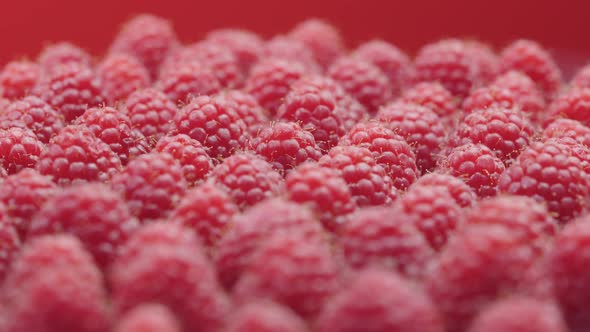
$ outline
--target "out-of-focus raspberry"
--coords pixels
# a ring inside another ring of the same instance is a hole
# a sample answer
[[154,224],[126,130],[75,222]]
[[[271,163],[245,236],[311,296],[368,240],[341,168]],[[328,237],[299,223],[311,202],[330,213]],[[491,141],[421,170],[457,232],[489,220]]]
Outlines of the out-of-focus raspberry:
[[4,205],[0,205],[0,282],[3,282],[6,275],[14,259],[18,254],[21,247],[21,242],[14,223],[7,209]]
[[41,154],[45,148],[44,144],[40,141],[34,133],[28,129],[14,127],[9,129],[0,129],[0,165],[6,170],[8,174],[14,174],[25,168],[34,168],[39,159]]
[[184,178],[190,186],[198,183],[206,178],[213,167],[213,161],[201,143],[183,134],[176,134],[178,135],[165,136],[160,139],[154,149],[155,152],[167,153],[173,156],[182,167]]
[[240,65],[243,73],[248,74],[251,68],[259,59],[262,53],[264,42],[259,36],[252,32],[238,29],[220,29],[212,31],[207,34],[207,40],[217,44],[233,52]]
[[542,133],[542,137],[548,139],[553,138],[557,138],[557,139],[565,137],[571,138],[587,147],[590,147],[590,128],[575,120],[563,118],[554,120],[548,125]]
[[100,78],[105,96],[109,100],[111,104],[121,101],[125,101],[129,95],[135,91],[148,87],[151,83],[149,73],[145,67],[135,58],[126,54],[114,54],[105,58],[98,66],[95,74]]
[[566,118],[576,120],[580,122],[586,126],[590,125],[590,88],[575,88],[557,97],[553,103],[548,106],[546,123],[558,118]]
[[239,118],[241,118],[245,123],[248,131],[252,137],[257,137],[264,126],[268,124],[268,114],[259,104],[257,100],[252,95],[240,90],[225,90],[220,93],[223,97],[235,103],[237,113]]
[[472,206],[478,197],[473,190],[464,182],[458,178],[455,177],[448,174],[444,174],[433,172],[420,177],[410,188],[421,187],[425,186],[428,187],[441,187],[447,190],[455,201],[463,208],[467,208]]
[[279,332],[305,332],[310,331],[304,321],[289,309],[270,301],[255,301],[241,306],[233,315],[228,318],[228,322],[223,332]]
[[39,80],[41,73],[39,65],[33,62],[24,60],[20,61],[13,61],[6,64],[0,73],[0,97],[6,98],[10,100],[16,100],[27,96],[32,90]]
[[466,45],[468,51],[478,67],[480,77],[482,84],[487,85],[495,79],[499,72],[499,57],[495,53],[493,49],[488,45],[484,43],[478,41],[472,40],[467,40]]
[[136,91],[129,96],[125,104],[124,111],[128,116],[134,128],[138,128],[149,141],[153,146],[161,137],[176,128],[173,120],[178,110],[175,104],[163,93],[157,90],[148,88],[143,90]]
[[90,66],[92,61],[90,55],[85,51],[79,47],[69,42],[58,42],[44,48],[40,54],[37,60],[41,68],[45,73],[49,73],[60,66],[74,64],[72,65]]
[[28,128],[34,132],[39,140],[44,143],[48,143],[51,137],[55,136],[63,127],[63,117],[52,107],[40,98],[33,96],[28,96],[24,98],[13,102],[4,109],[0,115],[0,127],[4,129],[8,129],[12,127]]
[[504,108],[514,108],[519,106],[515,99],[515,97],[511,91],[507,89],[494,86],[479,88],[471,92],[469,96],[465,98],[461,106],[463,113],[468,114],[472,113],[477,110],[486,109],[491,107]]
[[202,95],[211,95],[216,93],[221,89],[221,85],[214,73],[210,68],[199,62],[193,62],[180,63],[180,64],[163,72],[155,86],[162,91],[172,100],[179,104],[184,104],[189,103],[192,99]]
[[491,86],[509,90],[511,92],[515,102],[520,106],[523,112],[530,116],[533,121],[538,122],[544,115],[546,104],[543,96],[537,88],[533,80],[521,72],[515,71],[508,71],[502,75],[498,76]]
[[574,77],[571,79],[570,84],[572,87],[579,88],[590,88],[590,65],[586,65],[577,71]]
[[179,324],[176,318],[170,310],[165,306],[158,304],[142,304],[131,310],[126,314],[120,318],[113,332],[181,332]]
[[401,96],[400,101],[408,103],[412,103],[424,106],[432,110],[441,118],[448,118],[453,116],[457,112],[458,108],[457,102],[453,95],[438,82],[423,82],[415,85],[411,88],[405,91]]
[[316,61],[325,69],[337,58],[343,54],[345,50],[345,43],[340,33],[335,27],[324,21],[319,19],[309,19],[300,23],[293,28],[289,34],[290,37],[302,41],[311,51]]
[[266,59],[273,58],[282,59],[291,62],[298,62],[305,68],[307,72],[314,73],[319,73],[321,69],[316,61],[312,52],[306,45],[306,44],[299,40],[285,36],[278,35],[266,42],[264,47],[263,56]]

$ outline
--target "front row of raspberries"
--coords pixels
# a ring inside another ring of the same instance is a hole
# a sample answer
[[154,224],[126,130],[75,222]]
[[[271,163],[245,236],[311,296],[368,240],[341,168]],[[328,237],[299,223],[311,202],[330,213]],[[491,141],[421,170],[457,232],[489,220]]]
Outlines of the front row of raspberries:
[[566,85],[554,60],[538,43],[517,40],[498,54],[480,42],[449,39],[424,46],[413,59],[386,41],[370,41],[347,53],[338,30],[319,20],[305,21],[288,33],[266,41],[248,31],[227,29],[210,32],[201,42],[181,45],[169,21],[143,14],[126,23],[105,56],[98,62],[83,50],[66,42],[47,47],[35,62],[24,60],[7,63],[0,75],[0,332],[415,332],[584,332],[590,329],[590,169],[590,67],[585,67]]

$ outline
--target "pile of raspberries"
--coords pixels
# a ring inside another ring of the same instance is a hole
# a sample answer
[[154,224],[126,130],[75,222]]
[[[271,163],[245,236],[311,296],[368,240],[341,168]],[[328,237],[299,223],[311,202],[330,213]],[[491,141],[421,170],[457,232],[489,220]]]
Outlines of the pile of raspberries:
[[590,68],[583,68],[567,83],[548,51],[533,41],[517,40],[498,52],[475,40],[445,39],[424,46],[413,58],[388,42],[373,39],[349,51],[337,29],[316,18],[301,23],[287,33],[265,40],[252,32],[231,28],[208,32],[198,43],[180,43],[169,21],[145,13],[125,23],[104,56],[97,58],[65,41],[46,47],[35,61],[17,60],[4,65],[0,77],[0,332],[586,332],[590,330]]

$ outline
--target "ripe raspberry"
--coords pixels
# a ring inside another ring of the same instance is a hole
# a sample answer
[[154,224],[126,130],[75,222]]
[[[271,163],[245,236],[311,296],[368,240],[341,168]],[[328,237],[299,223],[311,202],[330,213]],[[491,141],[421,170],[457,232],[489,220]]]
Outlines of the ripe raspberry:
[[290,90],[291,85],[296,81],[302,77],[305,72],[304,66],[296,62],[289,62],[285,60],[277,59],[267,59],[254,66],[250,75],[247,79],[245,85],[245,90],[257,99],[258,103],[265,109],[269,111],[271,115],[275,114],[283,99]]
[[268,116],[265,110],[261,107],[253,96],[240,90],[225,90],[221,92],[222,98],[226,98],[236,104],[236,111],[238,115],[245,123],[248,131],[252,137],[258,136],[263,127],[268,123]]
[[423,174],[433,169],[439,157],[441,146],[445,137],[445,128],[437,114],[425,107],[420,105],[397,102],[382,108],[376,116],[376,119],[384,123],[389,128],[404,138],[413,149],[416,157],[416,163],[418,168]]
[[530,116],[533,121],[537,122],[542,117],[545,110],[545,101],[542,94],[540,93],[535,84],[529,77],[522,73],[517,71],[509,71],[504,74],[497,77],[495,81],[490,85],[502,89],[506,89],[510,91],[516,103],[520,105],[523,112]]
[[76,239],[67,235],[41,237],[28,243],[13,264],[3,286],[3,313],[6,318],[3,332],[53,331],[74,332],[72,331],[97,332],[108,331],[111,321],[107,303],[107,296],[100,271],[96,268],[91,257],[83,248],[82,244]]
[[141,132],[133,128],[130,119],[123,113],[111,107],[94,107],[88,109],[79,117],[74,121],[75,124],[84,125],[98,138],[107,144],[120,158],[122,165],[126,165],[128,161],[142,154],[147,153],[150,149],[148,142]]
[[44,143],[48,143],[51,137],[55,136],[63,127],[63,117],[53,108],[44,101],[34,96],[28,96],[23,99],[15,101],[10,104],[6,108],[2,107],[3,111],[0,115],[0,127],[6,129],[13,127],[27,128],[34,132],[39,140]]
[[220,160],[230,156],[236,151],[244,148],[248,139],[245,124],[236,111],[238,105],[228,98],[221,96],[212,97],[202,96],[192,100],[191,102],[179,110],[174,120],[175,124],[179,133],[185,134],[198,141],[208,149],[208,153],[212,158]]
[[310,206],[326,229],[333,231],[337,230],[345,221],[348,214],[355,210],[356,206],[347,184],[337,170],[319,166],[317,163],[307,163],[300,166],[289,174],[286,178],[285,184],[288,197],[291,201]]
[[203,243],[209,247],[214,247],[225,231],[232,216],[239,211],[238,206],[234,203],[229,195],[211,183],[205,183],[187,192],[176,208],[171,213],[170,220],[181,224],[186,227],[193,229]]
[[546,127],[542,134],[542,137],[548,139],[553,138],[557,139],[567,137],[573,139],[579,143],[587,147],[590,147],[590,128],[575,120],[563,118],[554,120]]
[[34,168],[39,159],[41,154],[45,148],[44,144],[40,141],[34,133],[28,129],[15,127],[8,129],[0,129],[0,165],[10,174],[14,174],[25,168]]
[[575,89],[575,88],[557,97],[557,99],[548,107],[546,123],[558,118],[566,118],[576,120],[580,122],[586,126],[590,125],[590,106],[590,88]]
[[328,68],[331,63],[345,52],[345,47],[343,38],[335,27],[319,19],[309,19],[300,23],[291,30],[289,36],[304,43],[311,51],[315,60],[324,69]]
[[97,68],[96,73],[102,83],[104,93],[107,99],[113,104],[117,102],[126,100],[129,95],[135,91],[146,88],[151,84],[149,73],[145,67],[135,58],[129,55],[123,54],[115,54],[106,57]]
[[338,146],[331,149],[328,154],[322,157],[319,161],[320,165],[337,170],[338,170],[348,185],[354,201],[358,206],[387,205],[396,199],[397,195],[397,190],[393,186],[393,182],[381,165],[377,164],[371,151],[366,148],[354,146]]
[[499,72],[499,58],[494,52],[492,48],[486,44],[481,42],[471,40],[466,42],[466,46],[470,55],[477,66],[479,71],[479,76],[482,83],[486,85],[495,79]]
[[590,88],[590,65],[586,65],[577,71],[574,77],[570,80],[570,85],[575,88]]
[[204,65],[198,62],[186,62],[172,68],[163,72],[155,86],[162,91],[172,100],[180,104],[185,104],[190,102],[194,98],[203,95],[209,95],[217,93],[221,89],[221,85],[212,71]]
[[19,241],[19,236],[7,209],[2,205],[0,205],[0,282],[3,282],[6,275],[9,270],[14,258],[17,257],[21,246],[21,241]]
[[178,110],[174,103],[163,93],[154,89],[144,89],[132,93],[127,99],[124,110],[130,119],[133,127],[139,129],[142,133],[153,145],[164,135],[173,130],[175,126],[173,121],[174,117]]
[[50,75],[43,79],[34,91],[36,95],[48,103],[62,114],[66,122],[70,122],[84,113],[87,108],[100,106],[105,103],[102,88],[98,79],[89,67],[73,64],[56,67]]
[[38,58],[38,62],[42,70],[46,73],[50,73],[57,68],[64,65],[79,65],[88,67],[91,66],[91,56],[85,51],[79,47],[68,42],[60,42],[48,46],[41,52]]
[[167,307],[159,304],[142,304],[131,310],[125,315],[121,317],[113,332],[181,332],[179,324],[176,318]]
[[275,332],[279,331],[284,332],[305,332],[309,331],[305,322],[291,311],[278,304],[268,301],[259,301],[246,304],[240,308],[230,317],[224,332]]
[[6,98],[10,100],[16,100],[27,96],[32,90],[37,83],[41,74],[39,65],[29,61],[24,60],[20,61],[13,61],[6,64],[0,73],[0,97]]
[[458,106],[456,101],[452,94],[439,83],[435,82],[425,82],[414,85],[411,89],[405,90],[400,99],[403,102],[417,104],[426,107],[430,109],[443,119],[451,117],[457,112]]
[[152,79],[156,78],[160,65],[169,53],[177,47],[179,43],[171,23],[161,18],[147,14],[143,14],[137,16],[126,23],[122,28],[111,46],[110,53],[123,53],[131,55],[137,58],[149,71]]
[[127,202],[132,214],[137,217],[142,221],[155,220],[161,218],[166,217],[175,206],[184,194],[187,187],[180,164],[170,154],[154,152],[142,155],[130,161],[127,166],[120,172],[114,175],[112,181],[112,187],[122,195]]
[[239,63],[243,73],[248,74],[251,68],[259,59],[262,53],[264,42],[259,36],[252,32],[244,30],[234,29],[221,29],[208,32],[206,40],[217,44],[231,51],[235,56]]
[[463,100],[462,106],[461,106],[463,113],[468,114],[472,113],[477,110],[485,109],[493,107],[500,108],[513,108],[520,107],[513,94],[510,90],[494,86],[489,86],[487,87],[479,88],[471,92],[469,96]]
[[211,178],[215,183],[228,192],[234,201],[242,208],[254,205],[263,200],[279,194],[283,191],[283,178],[279,173],[274,170],[270,164],[260,157],[252,153],[246,152],[236,154],[227,158],[220,164],[214,168],[211,174]]
[[182,331],[200,331],[209,332],[218,331],[229,309],[230,303],[215,279],[215,271],[207,260],[199,243],[193,232],[178,225],[158,222],[146,225],[137,230],[123,248],[113,266],[110,276],[114,306],[120,315],[141,304],[149,301],[165,305],[178,317]]
[[420,176],[416,164],[416,158],[411,148],[402,137],[398,135],[381,123],[372,121],[370,122],[360,123],[351,129],[339,142],[340,145],[351,145],[360,146],[371,150],[376,161],[380,165],[385,169],[387,174],[393,179],[393,185],[400,190],[405,190]]
[[267,59],[272,58],[280,59],[291,62],[298,62],[305,68],[307,72],[314,73],[318,73],[322,71],[316,61],[312,52],[302,41],[285,36],[278,35],[265,43],[263,54],[263,57]]
[[348,57],[339,59],[329,67],[327,75],[341,85],[344,90],[358,100],[372,114],[376,113],[379,107],[383,105],[392,98],[392,91],[387,76],[377,67],[366,61],[351,57]]
[[473,225],[460,231],[453,236],[439,256],[427,278],[426,287],[430,296],[444,315],[448,331],[454,332],[465,330],[472,320],[475,314],[498,298],[508,294],[516,294],[522,291],[521,284],[524,274],[531,268],[541,255],[539,251],[508,228],[496,225]]
[[408,332],[419,330],[423,332],[444,332],[444,324],[436,308],[423,291],[411,283],[391,273],[369,269],[358,274],[347,287],[329,301],[324,311],[318,320],[316,331],[321,332],[383,332],[387,331]]
[[552,215],[561,222],[565,222],[585,211],[589,195],[588,184],[581,160],[573,154],[572,147],[554,140],[548,140],[544,142],[533,142],[502,175],[499,180],[498,185],[501,192],[533,197],[537,201],[545,203]]
[[567,332],[568,330],[566,325],[559,310],[555,305],[524,297],[517,297],[497,302],[481,312],[474,321],[468,332],[495,332],[499,331],[510,332]]
[[393,96],[399,96],[400,92],[407,86],[414,70],[411,61],[408,56],[395,46],[382,40],[372,40],[361,45],[353,52],[353,56],[368,62],[379,68],[388,78]]
[[189,185],[194,185],[205,179],[213,167],[213,162],[207,153],[206,149],[197,141],[184,134],[169,136],[165,136],[160,139],[154,149],[154,152],[167,153],[173,156],[182,167],[184,177]]
[[452,197],[461,207],[466,208],[471,207],[476,201],[477,197],[474,191],[464,182],[458,178],[447,174],[435,173],[429,173],[419,178],[410,188],[425,187],[441,187],[447,190]]

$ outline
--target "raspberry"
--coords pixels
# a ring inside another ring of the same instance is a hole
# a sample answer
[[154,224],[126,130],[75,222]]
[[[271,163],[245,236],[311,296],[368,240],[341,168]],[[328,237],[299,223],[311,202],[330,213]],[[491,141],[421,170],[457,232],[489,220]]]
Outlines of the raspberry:
[[182,167],[184,177],[189,185],[194,185],[205,179],[213,167],[213,162],[207,153],[206,149],[197,141],[184,134],[179,134],[171,136],[165,136],[160,139],[154,149],[154,152],[167,153],[173,156]]
[[393,96],[398,96],[408,83],[413,73],[413,66],[408,56],[395,46],[382,40],[372,40],[361,45],[354,51],[353,56],[371,63],[382,71],[388,78]]
[[405,90],[400,99],[403,102],[417,104],[426,107],[430,109],[443,119],[453,116],[457,111],[458,106],[456,101],[452,94],[439,83],[435,82],[425,82],[414,85],[411,89]]
[[475,62],[478,68],[480,77],[482,84],[488,84],[495,79],[498,74],[499,70],[499,58],[494,52],[491,47],[483,43],[476,41],[469,41],[465,43],[468,51]]
[[179,133],[185,134],[198,141],[208,149],[208,153],[212,158],[220,160],[231,155],[237,150],[243,149],[248,138],[245,124],[236,111],[237,104],[228,98],[221,96],[214,97],[202,96],[194,99],[180,110],[177,114],[174,120],[176,126]]
[[370,122],[360,123],[351,129],[339,142],[340,145],[354,145],[363,147],[371,150],[376,161],[380,165],[385,169],[387,174],[393,179],[393,184],[398,190],[406,190],[420,175],[417,169],[416,162],[416,158],[411,148],[402,137],[398,135],[381,123],[372,121]]
[[285,332],[305,332],[309,331],[305,323],[302,319],[286,308],[282,306],[269,301],[259,301],[246,304],[238,309],[229,319],[229,321],[224,331],[227,332],[274,332],[278,331]]
[[558,118],[566,118],[576,120],[580,122],[586,126],[590,126],[590,116],[587,115],[590,113],[590,88],[574,89],[571,90],[557,97],[557,98],[549,107],[547,117],[548,122]]
[[218,243],[215,258],[219,281],[230,290],[241,277],[244,271],[249,265],[254,254],[259,248],[270,237],[277,234],[289,235],[294,233],[303,234],[306,238],[314,240],[323,238],[324,234],[322,227],[308,209],[296,203],[286,201],[279,198],[274,198],[262,202],[255,206],[248,209],[241,214],[234,215],[231,225]]
[[366,148],[354,146],[338,146],[331,149],[328,154],[322,157],[319,161],[320,165],[337,170],[348,184],[351,193],[355,202],[358,206],[387,205],[397,198],[397,190],[393,186],[393,182],[386,172],[384,168],[376,162],[371,151]]
[[120,319],[114,331],[115,332],[181,332],[180,327],[175,316],[171,313],[167,307],[159,304],[143,304],[130,311]]
[[470,323],[477,312],[503,295],[518,293],[522,291],[520,283],[524,274],[529,270],[542,254],[508,228],[496,225],[475,225],[463,229],[450,238],[449,242],[439,256],[427,278],[426,285],[429,294],[445,317],[448,331],[464,331]]
[[11,222],[15,225],[21,239],[25,239],[29,226],[31,220],[45,202],[56,193],[56,186],[49,177],[43,176],[31,169],[25,169],[15,174],[7,177],[0,185],[0,201],[6,208],[6,212]]
[[265,109],[269,111],[271,115],[275,114],[283,99],[290,90],[291,85],[296,81],[302,77],[305,72],[304,66],[296,62],[290,62],[280,59],[267,59],[254,66],[250,75],[246,81],[245,86],[246,91],[257,99],[258,103]]
[[122,165],[126,165],[128,161],[140,155],[148,152],[150,148],[148,142],[140,131],[133,129],[130,119],[123,113],[111,107],[94,107],[86,110],[81,116],[76,119],[74,123],[80,125],[85,125],[98,138],[107,144],[120,158]]
[[248,131],[252,137],[256,137],[260,132],[264,125],[268,124],[268,116],[265,110],[261,107],[253,96],[240,90],[223,90],[221,95],[236,104],[236,112],[238,113],[238,117],[242,119],[245,123]]
[[574,155],[570,146],[553,140],[549,140],[543,143],[539,142],[532,143],[502,175],[499,180],[498,185],[501,192],[533,197],[537,201],[545,203],[551,213],[561,222],[565,222],[581,213],[585,210],[589,195],[588,190],[588,184],[581,160]]
[[501,160],[494,155],[493,151],[484,145],[468,143],[453,149],[445,159],[441,161],[441,170],[461,179],[473,189],[479,197],[484,197],[495,196],[498,190],[498,184],[501,174],[505,171],[505,167]]
[[573,139],[579,143],[587,147],[590,147],[590,128],[589,128],[578,121],[564,118],[560,118],[550,123],[545,129],[542,134],[542,137],[547,139],[554,138],[560,138],[567,137]]
[[145,67],[135,58],[129,55],[123,54],[114,54],[105,58],[98,67],[96,73],[102,83],[104,93],[111,104],[126,100],[129,95],[135,91],[148,87],[151,83],[149,73]]
[[337,61],[330,66],[327,73],[328,76],[341,85],[344,90],[359,101],[372,114],[376,113],[379,107],[389,101],[392,97],[392,91],[387,76],[377,67],[366,61],[351,57],[345,57]]
[[420,105],[397,102],[388,105],[380,110],[376,116],[376,119],[384,123],[389,128],[404,138],[413,149],[416,157],[416,165],[423,174],[433,169],[439,157],[441,146],[445,137],[445,129],[436,113],[425,107]]
[[41,52],[38,58],[38,62],[42,70],[48,73],[63,65],[79,65],[89,67],[91,64],[91,56],[85,51],[79,47],[68,42],[60,42],[48,46]]
[[114,175],[112,181],[112,187],[122,195],[126,200],[132,214],[143,221],[151,220],[166,217],[175,206],[184,194],[187,187],[180,164],[170,155],[166,153],[158,153],[154,152],[142,155],[130,161],[127,166],[120,172]]
[[317,63],[311,50],[301,41],[285,36],[278,35],[266,42],[263,53],[263,57],[267,59],[272,58],[280,59],[291,62],[299,62],[308,72],[317,73],[321,71]]
[[470,327],[469,332],[494,332],[498,331],[513,332],[567,332],[568,330],[558,309],[552,304],[542,302],[537,300],[524,297],[516,297],[511,299],[496,302],[481,312]]
[[35,134],[28,129],[15,127],[8,129],[0,129],[0,165],[6,170],[8,174],[14,174],[25,168],[34,168],[38,160],[45,147],[43,143],[39,141]]
[[300,23],[291,30],[289,36],[304,43],[309,50],[311,50],[313,56],[317,62],[324,70],[336,59],[344,53],[345,47],[343,38],[335,27],[319,19],[309,19]]
[[9,211],[2,205],[0,205],[0,282],[2,282],[10,268],[14,258],[17,257],[21,246],[21,241],[19,241],[19,235],[17,234],[17,230],[14,226],[12,221],[9,215]]
[[260,157],[252,153],[244,152],[229,157],[212,170],[211,177],[215,183],[228,192],[233,199],[241,208],[254,205],[265,199],[281,193],[283,190],[283,179],[281,175],[273,169],[270,164]]
[[420,232],[411,224],[396,215],[397,211],[390,208],[376,207],[371,207],[358,210],[350,215],[346,223],[342,225],[342,230],[338,235],[338,241],[342,247],[346,259],[349,265],[356,269],[362,269],[368,266],[375,266],[392,270],[412,278],[421,278],[427,265],[433,256],[433,251]]
[[259,60],[263,50],[263,40],[257,35],[249,31],[236,29],[220,29],[207,33],[207,40],[217,44],[231,51],[235,56],[240,65],[243,73],[247,74],[252,66]]
[[35,94],[59,111],[63,116],[66,122],[70,122],[84,113],[87,108],[100,106],[105,103],[102,88],[98,79],[89,67],[73,64],[56,67],[51,74],[44,78],[36,88]]
[[122,249],[118,258],[113,265],[110,276],[114,306],[120,315],[145,302],[153,302],[165,305],[177,316],[183,331],[202,331],[207,332],[218,331],[229,308],[229,302],[215,278],[214,270],[207,260],[197,239],[191,231],[175,224],[158,222],[146,225],[137,230]]
[[181,224],[195,230],[202,243],[212,248],[219,241],[229,222],[233,215],[239,211],[238,206],[232,201],[231,197],[222,190],[210,183],[205,183],[187,192],[170,216],[170,220]]
[[[391,273],[369,269],[358,274],[347,287],[329,301],[324,311],[318,320],[316,331],[321,332],[381,332],[390,331],[409,332],[419,330],[423,332],[444,332],[444,324],[436,308],[423,291],[411,283]],[[403,308],[403,313],[398,309]]]
[[29,61],[24,60],[20,61],[13,61],[6,64],[0,73],[0,97],[6,98],[10,100],[16,100],[27,96],[31,91],[38,81],[41,74],[39,65]]
[[201,95],[209,95],[217,93],[221,89],[221,85],[212,71],[204,65],[198,62],[192,62],[180,63],[180,65],[175,66],[169,70],[163,72],[155,86],[162,91],[172,100],[181,104],[189,103],[192,99]]
[[285,99],[277,113],[277,118],[284,121],[299,123],[303,129],[312,133],[319,148],[323,151],[327,151],[338,143],[340,137],[345,134],[345,129],[336,109],[337,105],[333,94],[326,90],[322,90],[310,85],[308,86],[300,86],[286,95]]
[[67,235],[41,237],[27,243],[14,263],[3,285],[3,313],[6,318],[3,331],[10,332],[45,331],[56,331],[71,332],[75,331],[94,332],[108,331],[111,320],[107,304],[107,296],[100,271],[95,266],[90,255],[85,252],[81,243],[76,239]]
[[514,71],[510,71],[497,77],[496,80],[490,85],[502,89],[506,89],[510,91],[515,102],[520,105],[523,112],[530,116],[533,121],[538,121],[545,111],[545,101],[542,94],[540,93],[535,84],[530,78],[521,72]]
[[0,116],[0,127],[6,129],[13,127],[27,128],[33,131],[36,135],[38,139],[44,143],[48,143],[51,137],[55,136],[63,127],[63,119],[61,115],[44,101],[34,96],[28,96],[23,99],[19,100],[13,102],[5,108]]
[[471,94],[463,100],[462,107],[463,113],[468,114],[472,113],[477,110],[486,109],[491,107],[502,108],[515,108],[519,105],[511,91],[507,89],[494,86],[489,86],[487,87],[479,88],[471,92]]
[[286,178],[285,184],[288,197],[291,201],[310,206],[319,217],[325,228],[332,231],[337,230],[345,221],[347,215],[353,211],[356,206],[346,182],[340,176],[339,171],[319,166],[315,163],[308,163],[300,166],[289,174]]
[[477,199],[475,192],[463,181],[451,175],[438,173],[429,173],[419,178],[410,188],[425,187],[441,187],[447,190],[454,200],[463,208],[471,207]]
[[174,129],[174,124],[173,119],[178,110],[174,103],[163,93],[154,89],[144,89],[132,93],[127,99],[124,109],[131,121],[133,127],[139,129],[143,135],[155,144],[161,137]]
[[462,98],[466,97],[473,88],[477,87],[482,83],[482,79],[478,62],[475,58],[472,48],[465,42],[455,39],[447,39],[426,45],[420,50],[414,61],[416,72],[414,79],[414,83],[425,82],[439,82],[450,92],[455,96]]
[[113,42],[110,51],[112,53],[123,53],[131,55],[137,58],[149,71],[152,79],[156,77],[161,63],[171,51],[175,49],[179,44],[171,23],[161,18],[147,14],[143,14],[135,17],[124,25]]
[[570,80],[570,85],[575,88],[590,88],[590,65],[586,65],[577,71],[574,77]]
[[298,234],[276,234],[268,239],[252,257],[249,264],[235,287],[234,293],[238,303],[256,299],[270,299],[287,306],[303,317],[311,320],[320,313],[325,302],[340,287],[339,268],[327,242],[316,239],[310,239]]

